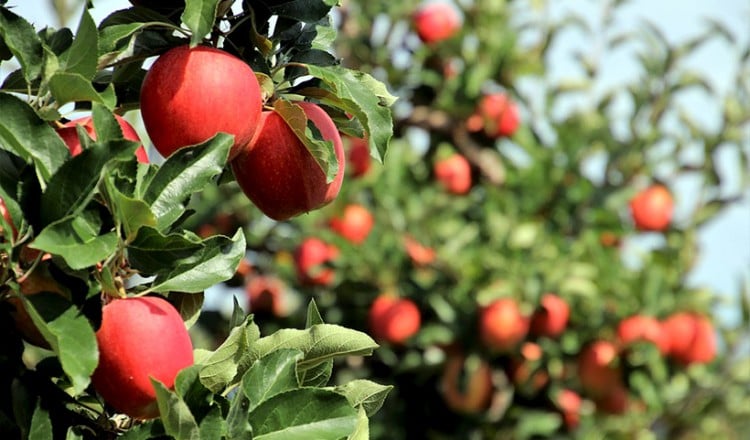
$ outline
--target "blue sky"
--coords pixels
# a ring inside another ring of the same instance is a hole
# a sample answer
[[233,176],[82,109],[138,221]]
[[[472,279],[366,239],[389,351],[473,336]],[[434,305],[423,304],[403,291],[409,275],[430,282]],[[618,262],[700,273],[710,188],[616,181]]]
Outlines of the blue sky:
[[[750,285],[750,189],[745,189],[743,202],[728,209],[704,227],[700,235],[700,257],[688,280],[693,286],[706,286],[728,298],[738,298],[742,284]],[[614,26],[624,30],[633,29],[643,20],[648,20],[659,27],[671,42],[677,43],[699,33],[705,26],[704,17],[710,17],[724,24],[742,41],[750,42],[750,3],[746,0],[724,0],[717,2],[702,0],[632,0],[619,11]],[[721,94],[732,93],[728,88],[730,78],[737,68],[738,55],[718,40],[702,46],[688,61],[688,65],[700,71]],[[47,0],[9,0],[9,6],[17,6],[16,12],[34,22],[36,26],[51,25],[57,27]],[[625,53],[608,58],[605,68],[605,82],[610,84],[625,80],[637,73],[637,68]],[[593,0],[550,1],[556,15],[570,9],[591,15],[603,3]],[[731,155],[719,156],[719,161],[726,173],[727,186],[723,190],[725,195],[740,193],[740,177]],[[698,117],[709,126],[718,120],[716,110],[700,96],[688,96],[684,104],[698,112]],[[578,35],[572,33],[559,41],[560,62],[563,66],[571,50],[592,44]],[[129,6],[128,0],[98,0],[93,3],[101,7],[93,9],[94,20],[100,21],[106,12]],[[687,180],[678,183],[678,211],[689,209],[690,194],[695,191],[696,182]],[[737,319],[736,307],[732,305],[720,310],[721,317],[730,321]],[[648,240],[635,240],[630,245],[646,249],[650,245]],[[571,69],[555,69],[562,76],[571,74]],[[750,149],[750,130],[747,131],[745,148]],[[744,170],[744,174],[750,174],[750,170]]]

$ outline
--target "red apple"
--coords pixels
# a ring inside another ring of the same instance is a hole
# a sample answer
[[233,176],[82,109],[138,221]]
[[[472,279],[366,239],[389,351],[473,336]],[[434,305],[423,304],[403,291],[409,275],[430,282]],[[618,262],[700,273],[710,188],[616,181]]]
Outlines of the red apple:
[[175,378],[179,371],[193,364],[193,350],[190,336],[178,311],[167,301],[158,297],[133,297],[114,300],[103,307],[101,327],[96,333],[99,350],[99,363],[92,377],[93,388],[116,410],[138,419],[147,419],[159,416],[155,391],[149,378],[160,380],[168,389],[173,387]]
[[264,275],[250,277],[245,285],[245,289],[248,301],[248,310],[252,312],[264,312],[271,313],[275,316],[280,317],[286,315],[286,307],[283,296],[284,290],[284,285],[283,281],[276,277]]
[[442,2],[426,3],[414,12],[412,19],[417,33],[422,41],[429,44],[445,40],[455,35],[460,28],[461,24],[461,19],[455,7],[447,3]]
[[372,162],[372,158],[370,154],[369,145],[367,139],[357,138],[349,138],[348,163],[350,167],[352,177],[361,177],[367,174],[371,167]]
[[405,249],[413,264],[417,266],[426,266],[435,261],[436,253],[434,249],[423,245],[411,237],[406,235],[403,240]]
[[329,266],[338,256],[339,251],[336,247],[316,238],[306,238],[296,250],[294,257],[296,269],[299,281],[303,284],[327,286],[333,283],[335,276],[335,271]]
[[668,189],[661,185],[654,185],[641,191],[631,200],[629,204],[633,221],[637,229],[648,231],[663,231],[668,227],[672,219],[674,207],[674,202],[671,194]]
[[453,411],[465,414],[474,414],[482,412],[489,407],[493,393],[492,370],[487,361],[478,358],[475,362],[468,362],[465,356],[459,352],[453,352],[448,354],[443,370],[440,383],[442,395],[447,406]]
[[484,129],[486,135],[492,138],[496,138],[512,136],[518,128],[520,123],[520,117],[517,105],[504,93],[497,93],[484,96],[481,100],[475,112],[467,121],[467,130],[476,132]]
[[566,328],[570,314],[570,309],[566,301],[557,295],[551,293],[547,293],[542,296],[539,306],[532,316],[530,328],[533,335],[542,336],[556,337],[562,334]]
[[628,407],[629,397],[627,388],[622,384],[616,384],[601,395],[594,399],[598,410],[610,414],[624,414]]
[[[81,125],[93,140],[97,139],[92,117],[88,116],[69,121],[57,130],[58,135],[62,138],[69,150],[72,156],[76,156],[82,152],[81,144],[77,132],[76,126]],[[128,121],[118,115],[114,116],[121,128],[124,139],[141,143],[141,141],[136,131]],[[142,144],[135,152],[138,162],[143,163],[149,163],[148,157],[145,149]]]
[[340,235],[354,244],[361,244],[365,241],[373,227],[374,223],[374,218],[368,209],[361,205],[351,204],[346,206],[341,217],[331,219],[329,223],[331,228]]
[[662,324],[670,342],[669,352],[670,356],[680,363],[686,365],[697,363],[709,363],[716,357],[717,345],[716,337],[712,323],[707,317],[692,312],[677,312],[666,319]]
[[664,331],[660,322],[655,318],[643,315],[634,315],[624,319],[618,324],[617,333],[620,343],[625,346],[641,341],[650,342],[657,346],[660,352],[665,355],[669,352],[670,344],[668,336]]
[[568,430],[574,430],[580,424],[580,415],[582,403],[582,400],[579,394],[569,389],[561,389],[557,395],[555,401],[562,414],[564,423]]
[[470,190],[472,183],[471,168],[469,163],[464,156],[458,154],[454,154],[446,158],[437,161],[434,166],[434,172],[435,176],[438,180],[448,192],[459,195],[465,194]]
[[336,177],[331,183],[326,183],[325,174],[312,155],[282,117],[275,111],[262,112],[260,130],[249,147],[242,150],[236,159],[232,161],[232,168],[238,184],[251,201],[270,218],[281,221],[321,207],[329,203],[338,195],[344,177],[345,161],[342,141],[338,130],[329,115],[318,105],[307,102],[298,102],[308,119],[314,123],[324,139],[333,142],[338,165]]
[[584,389],[594,396],[601,396],[606,394],[613,387],[621,383],[621,370],[617,364],[618,358],[618,348],[611,342],[603,340],[597,340],[585,347],[579,355],[578,360],[578,374],[582,385]]
[[157,59],[146,74],[141,89],[141,110],[145,126],[153,144],[162,156],[167,157],[180,148],[204,142],[221,131],[235,136],[230,158],[235,157],[251,140],[259,125],[262,106],[261,90],[253,70],[242,60],[222,50],[210,47],[200,46],[191,49],[186,44],[169,50]]
[[409,299],[399,297],[389,294],[381,294],[375,300],[371,306],[368,317],[369,321],[369,325],[372,335],[376,340],[398,345],[403,343],[419,331],[421,324],[421,317],[420,312],[416,304]]
[[529,327],[529,317],[523,316],[516,300],[511,298],[502,298],[496,300],[480,311],[479,320],[479,329],[480,337],[485,346],[493,350],[506,351],[516,346],[526,337]]

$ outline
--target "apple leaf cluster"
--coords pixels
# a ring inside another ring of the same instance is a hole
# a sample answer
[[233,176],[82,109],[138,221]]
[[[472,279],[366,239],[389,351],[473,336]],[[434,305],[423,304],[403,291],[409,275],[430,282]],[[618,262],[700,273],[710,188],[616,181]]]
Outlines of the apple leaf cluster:
[[[303,330],[282,329],[261,337],[258,326],[236,306],[225,340],[216,342],[215,350],[195,349],[195,363],[176,376],[174,389],[154,380],[159,417],[148,421],[117,415],[97,391],[91,379],[97,367],[101,348],[118,342],[97,341],[103,305],[122,298],[156,296],[169,300],[189,328],[199,320],[205,289],[232,278],[247,251],[245,235],[240,228],[199,236],[190,228],[201,193],[233,182],[229,161],[234,137],[221,131],[194,145],[185,145],[161,160],[136,155],[142,146],[120,114],[140,108],[140,89],[148,69],[145,60],[183,45],[220,47],[253,67],[265,104],[278,110],[323,170],[337,170],[333,146],[287,102],[313,100],[334,118],[342,131],[369,138],[370,156],[382,160],[393,132],[390,107],[395,100],[384,85],[366,73],[342,67],[330,48],[337,36],[329,21],[334,2],[310,0],[288,7],[271,2],[200,0],[157,2],[134,0],[132,7],[113,12],[97,25],[85,7],[75,32],[69,29],[37,28],[0,1],[0,62],[17,67],[0,84],[0,196],[4,213],[0,222],[0,313],[2,317],[0,432],[3,437],[70,438],[179,438],[273,438],[293,433],[297,438],[368,439],[368,420],[381,406],[391,387],[360,379],[330,387],[334,358],[370,355],[378,345],[365,333],[323,322],[314,303],[310,303],[307,324]],[[157,331],[129,350],[159,351],[160,337]],[[66,119],[77,111],[90,115],[88,122],[72,126]],[[76,135],[63,138],[63,130],[73,129]],[[120,328],[106,334],[125,333],[132,329]]]

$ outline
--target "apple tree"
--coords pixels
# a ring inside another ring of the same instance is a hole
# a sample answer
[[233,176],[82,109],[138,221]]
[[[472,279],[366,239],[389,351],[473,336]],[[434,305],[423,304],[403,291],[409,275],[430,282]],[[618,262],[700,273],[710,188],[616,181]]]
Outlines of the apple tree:
[[[193,226],[202,235],[237,224],[245,227],[248,248],[246,272],[215,293],[247,295],[248,306],[268,330],[300,324],[308,299],[314,298],[325,320],[368,332],[382,346],[370,357],[349,357],[335,379],[343,382],[364,377],[395,386],[385,406],[371,420],[371,435],[378,438],[742,438],[748,427],[750,369],[747,342],[750,307],[747,288],[732,301],[688,280],[700,257],[699,232],[747,194],[750,135],[750,45],[720,23],[710,21],[687,40],[674,42],[648,21],[629,29],[616,26],[628,2],[600,1],[590,14],[562,13],[549,2],[485,0],[372,2],[344,1],[337,11],[338,37],[334,49],[344,65],[382,80],[399,99],[393,104],[394,136],[383,166],[371,159],[370,137],[346,135],[347,177],[338,196],[328,207],[282,222],[272,221],[230,185],[202,193],[201,203],[221,208]],[[706,45],[727,47],[737,65],[722,89],[691,64],[691,57]],[[593,43],[565,60],[571,73],[560,72],[558,45],[571,33]],[[613,84],[609,79],[614,55],[632,57],[637,75]],[[685,104],[697,95],[704,104],[698,112]],[[731,321],[716,312],[732,310]]]
[[[86,2],[76,29],[35,26],[4,0],[0,0],[0,62],[10,70],[0,86],[0,321],[1,325],[0,436],[4,438],[250,439],[294,438],[369,439],[369,419],[379,410],[392,387],[362,378],[333,381],[334,361],[351,356],[369,356],[378,345],[367,333],[324,321],[312,298],[298,327],[261,331],[253,314],[246,314],[237,302],[216,339],[206,342],[195,335],[206,289],[235,277],[242,269],[248,241],[241,227],[200,235],[193,231],[193,219],[218,210],[200,195],[237,187],[235,179],[245,167],[256,167],[250,141],[270,129],[307,165],[304,169],[285,169],[286,163],[258,158],[263,167],[278,173],[303,174],[311,192],[344,178],[341,132],[370,139],[368,153],[382,159],[392,135],[391,96],[383,84],[367,73],[343,66],[333,50],[335,1],[282,2],[217,0],[132,1],[133,7],[112,11],[98,24],[89,11],[108,2]],[[278,199],[283,208],[311,210],[331,201],[338,188],[325,199],[298,207],[298,199]],[[135,129],[124,116],[142,113],[146,131]],[[243,188],[266,183],[241,181]]]

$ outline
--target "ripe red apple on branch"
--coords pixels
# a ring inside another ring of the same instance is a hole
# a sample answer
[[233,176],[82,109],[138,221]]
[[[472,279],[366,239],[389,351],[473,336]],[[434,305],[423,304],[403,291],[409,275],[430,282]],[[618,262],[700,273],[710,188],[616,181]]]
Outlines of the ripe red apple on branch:
[[688,312],[677,312],[666,318],[662,325],[670,343],[669,348],[669,355],[683,365],[707,363],[713,361],[717,353],[717,341],[713,325],[707,317],[696,313]]
[[368,316],[370,330],[373,337],[377,340],[399,345],[405,342],[419,331],[421,324],[421,315],[418,307],[413,301],[407,298],[401,298],[395,295],[389,293],[385,293],[378,296],[371,305]]
[[341,216],[332,218],[329,222],[330,227],[337,233],[352,243],[358,245],[363,243],[367,238],[374,225],[374,220],[373,216],[367,208],[361,205],[355,204],[350,204],[345,207]]
[[347,153],[348,164],[351,176],[356,178],[365,176],[370,169],[372,164],[372,159],[369,148],[368,141],[362,138],[349,138],[349,147]]
[[146,74],[141,89],[140,101],[143,120],[147,131],[156,149],[166,158],[182,147],[201,143],[222,132],[234,135],[234,143],[230,153],[230,158],[234,157],[250,142],[258,127],[262,108],[262,100],[260,87],[253,71],[245,62],[222,50],[210,47],[200,46],[194,48],[184,45],[169,50],[157,59]]
[[494,391],[492,380],[492,369],[488,362],[483,359],[477,358],[467,362],[467,357],[459,351],[454,350],[448,353],[441,377],[440,384],[440,390],[447,406],[452,410],[460,413],[471,414],[480,413],[488,408]]
[[100,356],[98,365],[92,377],[94,387],[104,400],[116,410],[138,419],[147,419],[159,416],[155,391],[150,378],[158,380],[171,389],[179,371],[193,364],[193,351],[191,339],[179,312],[163,298],[146,296],[114,300],[103,307],[101,326],[96,333]]
[[[81,125],[93,140],[97,140],[97,135],[93,123],[92,117],[88,116],[69,121],[57,130],[58,135],[62,138],[69,150],[72,156],[76,156],[82,152],[82,148],[77,131],[76,126]],[[141,140],[133,126],[126,120],[118,115],[114,116],[121,128],[124,139],[141,143]],[[148,157],[145,149],[142,144],[135,152],[138,162],[143,163],[149,163]]]
[[435,2],[433,3],[427,3],[417,9],[412,17],[415,29],[418,35],[423,42],[430,44],[448,39],[457,33],[461,25],[461,20],[457,9],[452,5],[445,2]]
[[452,194],[461,195],[468,193],[471,188],[472,184],[471,167],[467,159],[461,155],[456,153],[435,162],[434,169],[435,176],[445,189]]
[[671,222],[674,209],[674,202],[671,194],[667,188],[662,185],[653,185],[641,191],[632,198],[629,204],[633,221],[637,229],[647,231],[662,231],[666,229]]
[[627,346],[640,341],[650,342],[657,346],[660,352],[665,355],[668,354],[670,347],[670,340],[663,328],[662,324],[655,318],[649,316],[637,314],[624,319],[618,324],[617,331],[618,339],[623,346]]
[[285,220],[321,207],[331,202],[339,193],[343,180],[345,168],[345,160],[342,140],[337,127],[329,115],[318,105],[308,102],[297,102],[306,116],[316,127],[324,140],[332,142],[338,163],[338,167],[334,180],[328,183],[324,172],[316,160],[284,118],[275,110],[263,112],[258,133],[247,148],[243,148],[231,164],[237,183],[248,198],[267,216],[278,221]]
[[516,131],[520,124],[520,115],[517,105],[504,93],[492,93],[484,96],[480,101],[473,115],[468,118],[466,124],[468,130],[472,132],[478,132],[483,130],[486,135],[493,139],[512,136]]
[[502,298],[494,301],[479,311],[479,331],[482,342],[491,350],[504,351],[510,350],[520,343],[527,335],[529,328],[529,318],[523,315],[517,301],[512,298]]
[[539,336],[557,337],[563,333],[566,328],[570,314],[570,308],[565,300],[557,295],[551,293],[547,293],[542,296],[539,306],[532,316],[530,327],[532,334]]
[[339,251],[337,247],[317,238],[311,237],[304,240],[295,251],[294,258],[297,275],[299,280],[302,284],[326,286],[332,284],[335,277],[335,270],[328,266],[338,257]]
[[583,388],[593,396],[604,396],[608,394],[613,387],[621,384],[622,380],[618,357],[619,355],[617,346],[612,342],[604,340],[596,340],[585,347],[579,355],[578,360],[578,374]]

